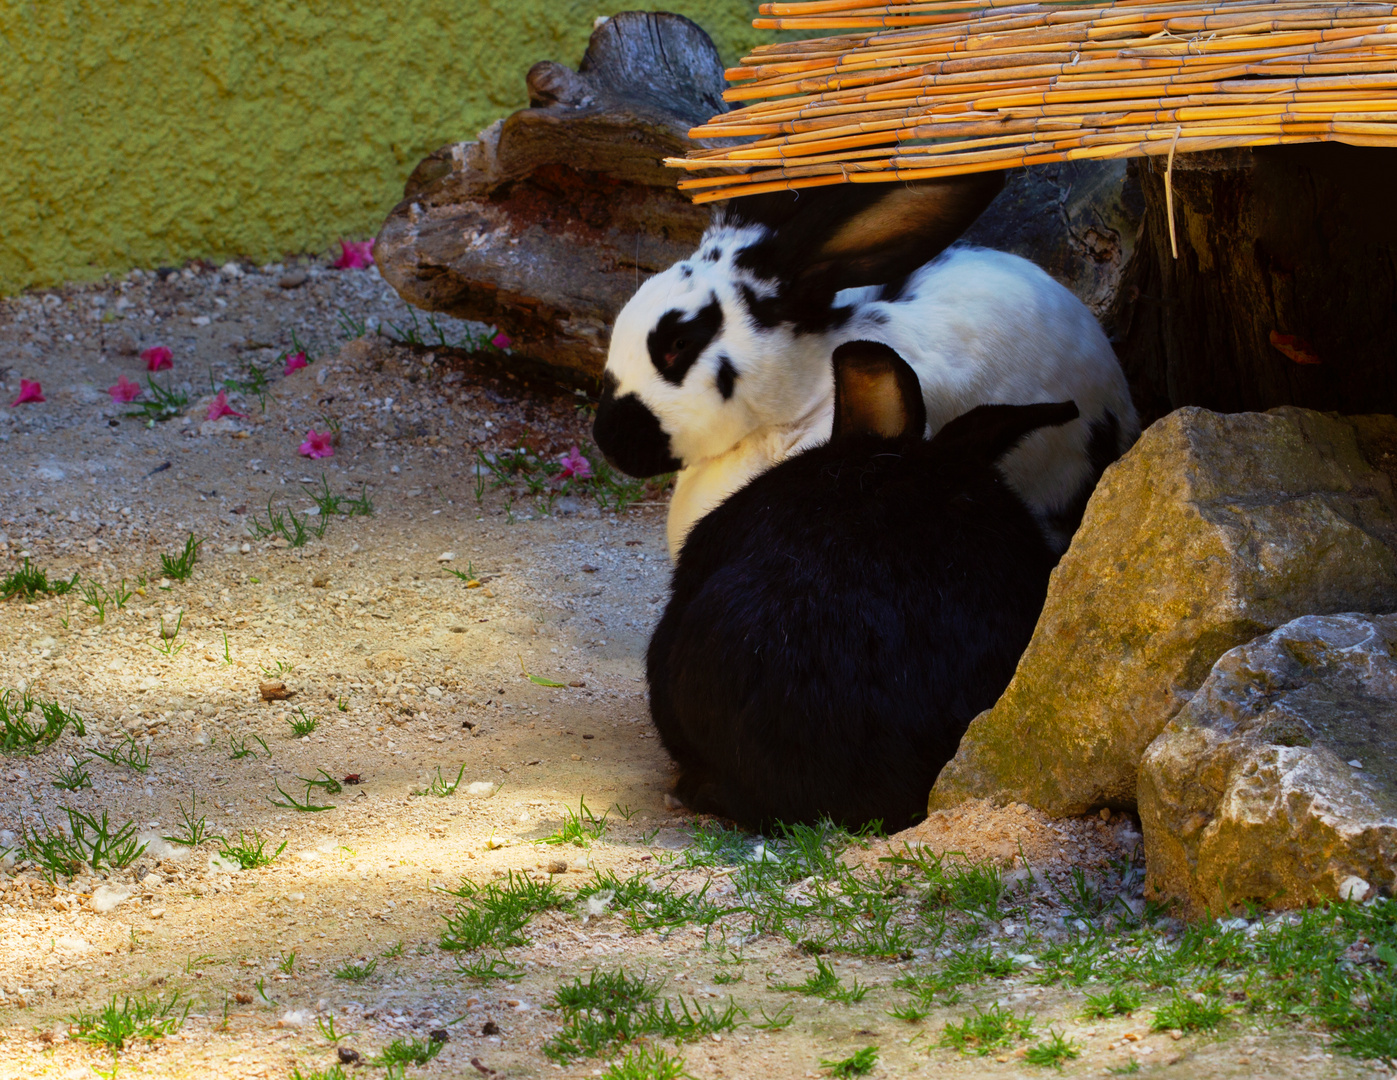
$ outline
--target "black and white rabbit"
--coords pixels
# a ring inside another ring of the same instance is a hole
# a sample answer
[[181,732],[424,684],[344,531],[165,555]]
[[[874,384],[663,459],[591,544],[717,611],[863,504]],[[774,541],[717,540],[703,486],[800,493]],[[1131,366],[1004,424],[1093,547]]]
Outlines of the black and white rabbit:
[[593,437],[615,467],[639,477],[680,469],[667,522],[671,555],[676,555],[693,523],[754,476],[830,436],[833,400],[829,357],[843,341],[872,340],[889,344],[917,372],[932,433],[978,404],[1076,400],[1083,416],[1078,421],[1031,435],[1001,465],[1011,485],[1030,505],[1055,551],[1064,551],[1100,473],[1138,437],[1139,424],[1123,374],[1101,327],[1080,300],[1033,263],[1006,253],[963,247],[945,250],[986,207],[1003,184],[1000,173],[911,184],[855,184],[734,199],[720,210],[694,256],[647,280],[620,312],[613,329]]
[[881,343],[858,342],[834,351],[835,417],[831,441],[780,463],[747,484],[697,523],[677,558],[671,600],[649,643],[647,667],[653,721],[681,772],[675,793],[690,809],[727,816],[749,827],[829,818],[852,828],[880,818],[889,830],[904,828],[925,811],[927,795],[972,718],[998,700],[1033,632],[1056,558],[1029,510],[996,467],[1002,457],[1033,432],[1078,418],[1074,403],[978,406],[924,439],[925,411],[916,375],[898,355]]

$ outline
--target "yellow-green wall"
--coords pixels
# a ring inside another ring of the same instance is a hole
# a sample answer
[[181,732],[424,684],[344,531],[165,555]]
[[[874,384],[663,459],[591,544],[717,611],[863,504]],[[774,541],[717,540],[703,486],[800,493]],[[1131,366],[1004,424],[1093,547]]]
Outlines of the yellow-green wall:
[[596,17],[628,7],[677,11],[704,25],[729,63],[765,36],[749,26],[758,0],[671,0],[662,4],[560,0],[0,0],[0,294],[142,266],[246,256],[262,262],[288,252],[325,250],[338,237],[375,233],[419,158],[446,142],[469,138],[494,119],[526,105],[524,76],[531,63],[546,59],[577,65]]

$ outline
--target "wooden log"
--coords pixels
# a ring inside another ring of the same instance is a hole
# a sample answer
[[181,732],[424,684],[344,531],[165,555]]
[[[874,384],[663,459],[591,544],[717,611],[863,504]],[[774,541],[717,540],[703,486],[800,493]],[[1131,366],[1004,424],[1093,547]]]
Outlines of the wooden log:
[[625,12],[597,28],[577,72],[552,62],[536,64],[527,77],[531,106],[494,125],[473,142],[445,146],[420,163],[378,236],[375,253],[381,273],[406,301],[420,308],[497,325],[513,339],[515,352],[569,373],[579,382],[597,376],[603,368],[610,324],[639,281],[691,253],[710,217],[675,188],[681,173],[661,165],[661,159],[699,148],[686,132],[724,110],[722,60],[705,32],[684,17],[661,13]]

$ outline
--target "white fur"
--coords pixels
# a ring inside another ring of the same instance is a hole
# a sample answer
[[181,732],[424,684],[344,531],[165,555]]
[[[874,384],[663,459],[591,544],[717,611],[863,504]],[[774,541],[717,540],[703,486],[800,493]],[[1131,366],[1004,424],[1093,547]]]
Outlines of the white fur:
[[[719,227],[709,231],[695,256],[646,281],[617,317],[607,363],[619,396],[633,392],[657,417],[683,467],[677,478],[668,520],[669,549],[676,556],[692,524],[752,478],[797,452],[827,440],[832,429],[833,399],[832,351],[843,342],[865,339],[887,343],[913,367],[921,382],[928,411],[928,435],[978,404],[1015,404],[1075,400],[1083,419],[1031,435],[1001,465],[1008,481],[1040,518],[1066,506],[1090,477],[1087,425],[1110,410],[1120,425],[1121,452],[1138,436],[1138,420],[1116,357],[1095,319],[1077,298],[1031,262],[1007,253],[956,247],[916,271],[896,301],[876,301],[877,289],[846,290],[835,302],[854,306],[853,316],[831,332],[796,335],[788,324],[766,329],[753,320],[739,290],[744,283],[762,297],[774,293],[774,283],[757,281],[733,267],[734,253],[765,235],[762,227]],[[697,312],[716,296],[724,311],[724,325],[677,387],[662,379],[650,359],[646,337],[666,311]],[[726,402],[717,388],[717,373],[723,356],[737,369],[735,392]],[[1049,533],[1059,550],[1070,538]],[[705,253],[720,249],[721,259],[707,262]]]

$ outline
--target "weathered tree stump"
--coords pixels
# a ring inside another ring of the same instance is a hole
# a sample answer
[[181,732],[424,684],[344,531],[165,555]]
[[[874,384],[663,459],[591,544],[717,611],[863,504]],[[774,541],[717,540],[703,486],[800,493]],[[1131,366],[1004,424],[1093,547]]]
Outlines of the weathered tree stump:
[[1157,158],[1133,164],[1145,201],[1144,231],[1124,283],[1117,347],[1145,421],[1183,405],[1198,405],[1219,411],[1263,410],[1285,404],[1350,413],[1397,412],[1397,179],[1397,151],[1317,144],[1184,155],[1175,158],[1172,182],[1178,260],[1172,257],[1167,217],[1164,160]]
[[445,146],[419,164],[379,235],[374,255],[383,275],[405,300],[421,308],[500,325],[521,352],[582,375],[597,376],[604,365],[610,324],[642,278],[688,255],[701,237],[710,215],[676,190],[677,174],[661,164],[662,157],[683,154],[694,145],[687,130],[725,109],[723,67],[715,46],[704,31],[684,17],[664,13],[624,12],[597,28],[577,72],[550,61],[534,65],[527,77],[531,105],[487,129],[476,142]]
[[1037,263],[1081,298],[1099,318],[1105,318],[1115,305],[1122,276],[1134,253],[1143,208],[1138,187],[1124,160],[1070,162],[1015,169],[1007,174],[1004,190],[964,235],[965,242],[1018,254]]

